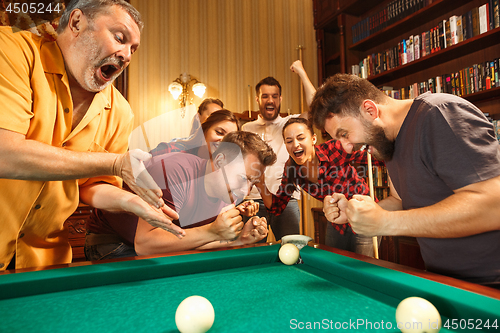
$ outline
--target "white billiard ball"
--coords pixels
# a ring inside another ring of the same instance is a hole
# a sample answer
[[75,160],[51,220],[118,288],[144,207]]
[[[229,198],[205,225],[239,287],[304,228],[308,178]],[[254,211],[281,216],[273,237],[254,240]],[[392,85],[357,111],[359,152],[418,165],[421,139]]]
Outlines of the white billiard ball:
[[282,262],[287,265],[291,265],[295,264],[298,260],[299,256],[299,249],[295,245],[291,243],[287,243],[287,244],[282,245],[279,251],[279,257],[281,261]]
[[176,312],[175,317],[176,326],[181,333],[205,333],[212,327],[215,315],[213,306],[207,299],[201,296],[190,296],[182,301],[179,305]]
[[409,297],[400,302],[396,310],[396,319],[398,328],[404,333],[437,333],[441,328],[442,323],[440,314],[434,305],[425,299],[418,297]]

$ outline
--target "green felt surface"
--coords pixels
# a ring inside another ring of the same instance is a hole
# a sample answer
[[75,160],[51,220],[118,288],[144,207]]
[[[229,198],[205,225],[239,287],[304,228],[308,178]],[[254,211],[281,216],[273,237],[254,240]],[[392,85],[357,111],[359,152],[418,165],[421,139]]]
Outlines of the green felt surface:
[[[449,316],[499,318],[500,301],[492,299],[447,286],[324,251],[307,247],[300,252],[305,264],[286,266],[277,261],[278,246],[236,250],[106,264],[0,276],[0,332],[177,332],[174,319],[177,305],[188,296],[201,295],[210,300],[215,310],[215,322],[210,332],[274,332],[297,331],[334,331],[334,325],[345,323],[345,332],[396,332],[395,308],[402,299],[409,296],[425,297],[433,302],[443,315],[443,321]],[[298,329],[303,325],[317,325],[315,330]],[[385,328],[391,323],[392,329],[374,329],[383,324]],[[78,287],[83,282],[87,288]]]
[[113,286],[97,287],[10,300],[7,307],[0,306],[2,327],[7,332],[19,331],[30,332],[67,332],[70,326],[72,332],[124,332],[128,331],[161,332],[175,332],[176,328],[174,320],[176,307],[185,298],[192,295],[201,295],[210,300],[215,310],[214,332],[282,332],[290,329],[292,318],[302,322],[328,319],[342,321],[357,320],[358,314],[363,313],[363,317],[385,321],[394,320],[394,308],[346,288],[342,287],[295,267],[290,267],[275,263],[247,269],[242,268],[229,270],[223,273],[206,273],[195,275],[121,284]]

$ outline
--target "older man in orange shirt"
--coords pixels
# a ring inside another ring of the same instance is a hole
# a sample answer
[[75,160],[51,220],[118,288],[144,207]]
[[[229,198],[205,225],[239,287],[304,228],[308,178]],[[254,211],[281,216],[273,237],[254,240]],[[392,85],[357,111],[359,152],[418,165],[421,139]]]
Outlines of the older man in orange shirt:
[[[139,47],[142,24],[139,13],[129,4],[121,0],[95,1],[72,0],[61,18],[59,34],[55,42],[48,41],[29,32],[14,32],[8,27],[0,27],[0,98],[2,105],[0,121],[0,215],[3,221],[0,230],[0,269],[6,269],[11,262],[15,262],[15,268],[31,267],[71,262],[71,251],[63,224],[76,208],[80,200],[95,207],[108,210],[127,211],[140,216],[153,225],[169,230],[182,237],[184,231],[170,222],[178,215],[163,204],[160,190],[147,174],[145,179],[138,179],[136,165],[140,167],[149,155],[140,151],[127,152],[128,138],[132,128],[133,116],[129,105],[120,93],[110,84],[130,62],[132,54]],[[139,196],[122,190],[119,177],[126,181]]]

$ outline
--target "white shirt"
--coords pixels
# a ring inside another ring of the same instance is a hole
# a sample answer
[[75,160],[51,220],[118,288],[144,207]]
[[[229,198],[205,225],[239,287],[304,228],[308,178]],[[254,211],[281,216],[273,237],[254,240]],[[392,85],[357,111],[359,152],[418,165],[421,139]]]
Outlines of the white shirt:
[[[290,118],[298,117],[302,114],[295,114],[282,118],[279,114],[276,119],[269,121],[265,120],[259,115],[257,120],[247,123],[242,126],[242,130],[255,133],[261,137],[273,150],[277,156],[277,162],[271,166],[266,167],[265,176],[266,186],[271,193],[275,194],[279,188],[283,174],[285,164],[290,157],[286,149],[283,138],[282,131],[285,124]],[[251,192],[247,198],[250,199],[262,199],[258,190],[254,185]],[[300,192],[294,192],[293,198],[300,199]]]

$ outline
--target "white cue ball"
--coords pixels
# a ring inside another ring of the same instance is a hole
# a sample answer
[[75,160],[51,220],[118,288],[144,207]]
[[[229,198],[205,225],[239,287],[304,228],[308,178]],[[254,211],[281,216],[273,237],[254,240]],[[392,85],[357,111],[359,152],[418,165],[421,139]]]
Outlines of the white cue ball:
[[396,319],[398,327],[403,333],[437,333],[441,328],[442,323],[440,314],[434,305],[425,299],[418,297],[409,297],[400,302],[396,310]]
[[299,249],[295,245],[291,243],[287,243],[287,244],[282,245],[279,251],[279,257],[282,263],[286,264],[287,265],[292,265],[296,263],[299,257],[299,253],[300,253]]
[[213,306],[207,299],[201,296],[190,296],[182,301],[179,305],[176,311],[175,318],[176,326],[181,333],[205,333],[212,327],[215,315]]

